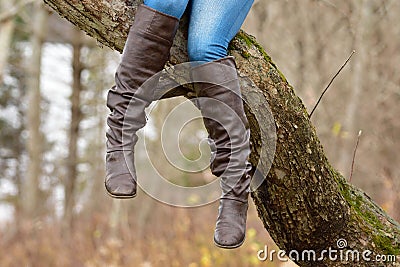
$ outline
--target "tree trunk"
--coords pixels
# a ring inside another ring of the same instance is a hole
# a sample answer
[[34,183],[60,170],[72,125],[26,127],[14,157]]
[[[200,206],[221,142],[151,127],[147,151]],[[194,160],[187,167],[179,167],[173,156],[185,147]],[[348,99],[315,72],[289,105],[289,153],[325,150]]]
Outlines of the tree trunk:
[[[268,116],[269,112],[265,106],[267,102],[275,119],[277,137],[276,154],[271,168],[264,183],[252,195],[260,217],[265,227],[281,249],[302,251],[315,249],[318,253],[328,248],[337,249],[337,240],[342,238],[347,241],[346,250],[357,250],[361,253],[365,250],[369,250],[376,254],[387,254],[396,255],[400,254],[400,225],[392,219],[364,193],[346,182],[345,178],[331,167],[325,155],[304,105],[270,58],[254,38],[240,31],[230,45],[230,53],[236,57],[238,69],[241,75],[246,75],[259,87],[242,86],[244,99],[256,106],[259,117]],[[122,50],[134,13],[139,1],[128,1],[134,5],[128,6],[125,1],[110,1],[102,0],[82,1],[44,0],[49,6],[103,44],[119,51]],[[250,110],[246,110],[252,133],[252,147],[251,162],[255,163],[260,151],[260,133],[268,133],[271,127],[267,121],[255,121],[255,114]],[[187,23],[183,20],[171,52],[171,63],[176,64],[187,60],[184,35]],[[325,258],[318,262],[295,260],[301,266],[383,266],[375,262],[356,261],[344,262],[329,260],[325,253]],[[266,158],[261,158],[261,165],[268,165]],[[398,262],[386,266],[399,266]]]
[[41,96],[40,89],[41,65],[42,47],[46,31],[46,25],[48,14],[40,2],[34,4],[34,17],[32,27],[31,48],[32,46],[31,55],[28,62],[29,75],[28,84],[28,103],[27,125],[28,135],[27,147],[29,158],[29,162],[27,176],[27,180],[25,184],[25,194],[26,198],[24,203],[26,215],[30,217],[37,215],[39,204],[39,181],[41,173],[41,169],[43,153],[42,146],[43,148],[42,135],[40,130],[41,120]]
[[78,153],[77,149],[78,145],[79,131],[79,127],[81,120],[81,100],[80,96],[82,91],[81,74],[83,69],[83,65],[81,61],[82,37],[83,37],[80,31],[77,29],[73,31],[72,46],[73,51],[72,66],[73,75],[72,93],[70,98],[71,104],[71,117],[69,133],[69,139],[67,164],[67,173],[64,185],[65,198],[64,207],[64,212],[63,229],[68,232],[72,227],[73,219],[74,199],[75,187],[77,176]]
[[[90,179],[90,186],[89,199],[85,208],[88,212],[84,214],[89,214],[89,211],[94,212],[102,212],[104,209],[104,199],[109,197],[104,194],[100,194],[98,193],[104,191],[104,185],[105,165],[104,167],[105,149],[104,142],[105,135],[104,131],[105,127],[105,122],[104,118],[107,114],[103,98],[97,97],[91,97],[84,105],[92,107],[90,114],[92,121],[95,117],[96,123],[96,127],[91,129],[92,134],[85,133],[86,139],[89,143],[89,144],[82,160],[88,163],[91,167],[89,175]],[[107,77],[105,69],[108,63],[106,55],[109,52],[97,47],[89,49],[86,64],[88,66],[94,66],[87,68],[90,77],[90,82],[85,85],[85,90],[93,92],[91,96],[102,95],[107,85]]]
[[355,137],[359,130],[357,128],[357,116],[360,104],[360,99],[362,94],[365,90],[364,86],[364,78],[367,60],[368,60],[368,48],[369,44],[367,38],[366,38],[371,28],[371,24],[372,2],[368,0],[358,1],[355,5],[359,7],[360,12],[359,17],[360,17],[353,34],[354,44],[357,54],[353,61],[352,84],[352,89],[348,97],[348,103],[346,109],[346,118],[343,124],[343,130],[347,133],[344,137],[344,144],[340,152],[340,160],[337,167],[340,171],[344,172],[349,170],[349,166],[351,166],[352,156],[352,150]]

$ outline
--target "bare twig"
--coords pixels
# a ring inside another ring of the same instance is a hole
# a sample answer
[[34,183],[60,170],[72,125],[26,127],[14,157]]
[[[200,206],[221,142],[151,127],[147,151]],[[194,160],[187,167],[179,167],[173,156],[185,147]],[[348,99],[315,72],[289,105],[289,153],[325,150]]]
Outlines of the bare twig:
[[355,50],[354,49],[348,58],[338,71],[333,77],[321,95],[318,100],[309,116],[309,118],[311,118],[314,112],[318,106],[324,95],[328,90],[331,85],[335,79],[340,73],[350,60],[353,55],[355,54]]
[[353,155],[351,169],[349,180],[349,182],[351,182],[353,174],[354,168],[354,166],[356,154],[358,147],[361,135],[362,135],[362,131],[360,130],[358,134],[357,140]]

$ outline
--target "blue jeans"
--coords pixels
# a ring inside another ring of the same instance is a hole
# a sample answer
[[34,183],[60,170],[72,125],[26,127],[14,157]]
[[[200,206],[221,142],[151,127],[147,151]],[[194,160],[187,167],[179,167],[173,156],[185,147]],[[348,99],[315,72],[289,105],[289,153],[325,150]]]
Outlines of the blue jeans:
[[189,16],[188,43],[188,52],[190,61],[205,61],[207,62],[217,60],[226,56],[229,43],[237,33],[242,25],[252,5],[254,0],[145,0],[144,4],[160,12],[179,18],[183,15],[184,11],[188,8]]

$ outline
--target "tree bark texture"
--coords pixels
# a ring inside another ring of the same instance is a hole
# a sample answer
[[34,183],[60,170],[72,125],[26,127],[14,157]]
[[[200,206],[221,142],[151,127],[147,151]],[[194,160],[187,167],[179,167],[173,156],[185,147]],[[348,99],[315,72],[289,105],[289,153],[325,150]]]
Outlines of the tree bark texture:
[[[400,225],[392,219],[362,191],[348,183],[342,175],[332,168],[325,155],[305,107],[295,92],[264,50],[254,38],[241,31],[230,44],[230,54],[236,57],[237,64],[240,75],[249,77],[257,87],[247,86],[242,79],[242,92],[245,100],[256,106],[255,110],[246,109],[252,132],[252,148],[251,161],[255,164],[259,157],[261,132],[267,135],[270,129],[269,123],[255,119],[254,111],[268,118],[267,103],[274,117],[277,136],[276,151],[274,161],[265,181],[252,195],[262,222],[279,247],[287,251],[298,250],[300,254],[304,251],[314,250],[318,253],[325,249],[337,249],[337,240],[344,239],[348,242],[345,250],[357,250],[361,253],[365,250],[369,250],[376,254],[400,255]],[[103,45],[110,47],[121,52],[136,9],[140,1],[76,0],[44,0],[50,7],[96,39]],[[400,266],[398,257],[396,263],[379,263],[375,262],[331,260],[327,257],[317,262],[299,260],[295,262],[301,266]],[[183,19],[172,49],[170,61],[173,65],[187,60],[185,41],[187,22]],[[267,159],[261,158],[261,164],[266,164]]]

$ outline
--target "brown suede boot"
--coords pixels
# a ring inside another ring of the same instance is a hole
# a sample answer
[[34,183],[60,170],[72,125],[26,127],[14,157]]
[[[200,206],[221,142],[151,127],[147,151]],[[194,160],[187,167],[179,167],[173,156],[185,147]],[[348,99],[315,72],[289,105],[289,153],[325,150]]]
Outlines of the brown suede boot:
[[193,68],[192,73],[193,79],[196,83],[197,102],[203,115],[203,120],[211,141],[212,155],[210,168],[213,174],[221,178],[222,195],[220,199],[220,203],[214,238],[214,242],[218,247],[227,248],[237,248],[244,242],[245,237],[249,190],[250,186],[250,174],[251,166],[247,159],[250,153],[249,139],[250,133],[247,118],[245,116],[235,62],[233,57],[226,57],[213,62],[209,62]]
[[[144,5],[140,5],[137,10],[134,22],[130,29],[120,64],[115,75],[115,86],[108,91],[107,104],[111,111],[107,119],[108,129],[106,134],[107,138],[106,171],[105,187],[108,193],[114,198],[133,198],[136,194],[136,177],[134,163],[134,146],[137,141],[136,132],[146,124],[145,108],[151,103],[153,92],[138,90],[143,83],[155,74],[162,70],[169,57],[169,53],[179,22],[177,18],[164,14]],[[129,105],[129,113],[127,111]]]

